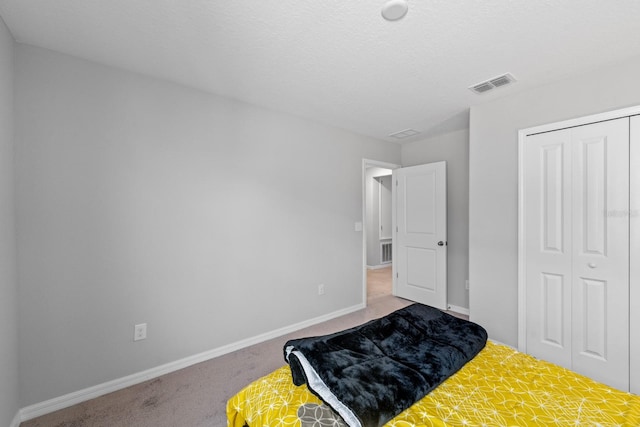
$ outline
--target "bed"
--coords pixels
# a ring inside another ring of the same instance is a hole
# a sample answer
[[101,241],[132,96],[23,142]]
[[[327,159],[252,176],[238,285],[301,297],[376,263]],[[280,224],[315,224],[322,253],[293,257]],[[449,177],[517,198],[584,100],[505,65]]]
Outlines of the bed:
[[[423,397],[385,423],[389,427],[430,426],[530,426],[534,425],[553,426],[640,426],[640,396],[619,391],[568,370],[519,352],[508,346],[486,341],[482,349],[454,373]],[[295,386],[290,365],[286,365],[247,386],[230,399],[227,404],[228,427],[276,427],[297,426],[301,427],[348,426],[341,417],[310,390],[306,384]]]

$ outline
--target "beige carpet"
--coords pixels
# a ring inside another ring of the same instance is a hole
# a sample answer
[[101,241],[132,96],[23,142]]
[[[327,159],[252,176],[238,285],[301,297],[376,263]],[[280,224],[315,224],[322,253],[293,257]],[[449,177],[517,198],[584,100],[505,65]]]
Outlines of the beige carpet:
[[367,269],[367,297],[368,301],[378,298],[382,296],[389,295],[392,293],[392,266],[390,265],[386,267],[378,269]]
[[22,423],[21,427],[79,427],[83,426],[112,427],[171,427],[226,426],[225,406],[228,399],[247,384],[283,365],[282,346],[288,339],[305,336],[330,333],[360,324],[406,306],[412,302],[391,296],[391,273],[389,269],[369,270],[368,277],[377,276],[368,286],[370,293],[366,309],[278,338],[231,353],[83,403]]

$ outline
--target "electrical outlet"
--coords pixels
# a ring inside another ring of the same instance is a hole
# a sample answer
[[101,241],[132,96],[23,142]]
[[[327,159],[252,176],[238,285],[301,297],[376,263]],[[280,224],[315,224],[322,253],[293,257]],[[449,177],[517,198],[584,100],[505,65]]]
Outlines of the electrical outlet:
[[144,323],[142,324],[138,324],[134,326],[134,336],[133,340],[136,341],[142,340],[146,339],[147,335],[147,325],[148,324]]
[[325,291],[325,285],[323,284],[319,284],[318,287],[318,295],[324,295]]

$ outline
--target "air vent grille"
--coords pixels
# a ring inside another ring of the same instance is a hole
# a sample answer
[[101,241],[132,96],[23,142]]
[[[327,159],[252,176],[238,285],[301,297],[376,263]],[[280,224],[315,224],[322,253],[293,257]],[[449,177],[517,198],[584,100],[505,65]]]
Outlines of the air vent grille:
[[398,139],[402,139],[417,135],[421,132],[413,129],[406,129],[389,135],[390,138],[391,137]]
[[484,83],[477,85],[472,88],[475,92],[482,93],[494,89],[494,86],[489,83]]
[[506,74],[498,76],[483,82],[470,86],[469,89],[477,94],[481,94],[506,85],[516,82],[516,79],[510,73],[506,73]]
[[393,262],[392,261],[392,243],[390,242],[381,242],[380,244],[381,260],[381,264],[385,264]]

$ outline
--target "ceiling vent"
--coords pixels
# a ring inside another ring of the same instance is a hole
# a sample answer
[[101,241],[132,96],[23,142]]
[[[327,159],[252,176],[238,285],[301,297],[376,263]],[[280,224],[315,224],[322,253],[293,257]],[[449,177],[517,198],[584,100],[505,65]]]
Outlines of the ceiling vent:
[[477,94],[481,94],[503,86],[516,82],[516,80],[510,73],[506,73],[506,74],[498,76],[486,81],[470,86],[469,89]]
[[422,132],[412,129],[406,129],[389,135],[389,137],[392,137],[398,139],[402,139],[417,135]]

